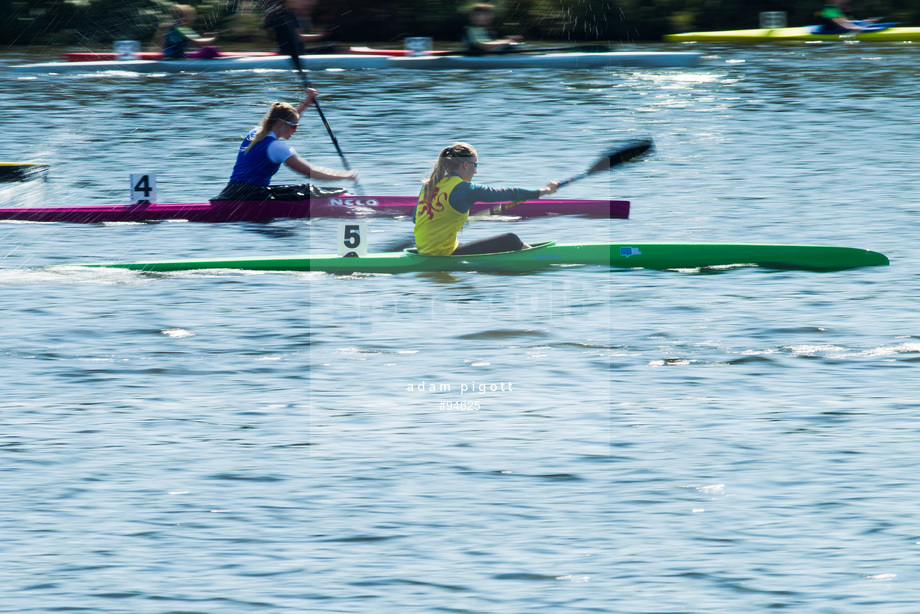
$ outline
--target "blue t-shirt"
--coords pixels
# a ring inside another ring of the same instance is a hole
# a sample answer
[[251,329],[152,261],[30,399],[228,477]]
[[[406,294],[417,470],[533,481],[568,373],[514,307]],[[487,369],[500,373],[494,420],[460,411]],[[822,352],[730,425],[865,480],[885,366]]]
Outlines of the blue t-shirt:
[[240,146],[237,158],[229,182],[238,182],[261,186],[268,186],[274,174],[276,174],[285,160],[296,153],[286,142],[279,140],[275,134],[271,132],[252,147],[248,152],[246,150],[258,131],[255,127],[243,140]]

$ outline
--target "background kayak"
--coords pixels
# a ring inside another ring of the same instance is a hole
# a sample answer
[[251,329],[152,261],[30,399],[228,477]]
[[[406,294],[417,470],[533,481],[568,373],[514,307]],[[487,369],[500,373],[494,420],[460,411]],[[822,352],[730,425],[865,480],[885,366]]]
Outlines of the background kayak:
[[[345,47],[334,54],[375,55],[400,57],[413,54],[412,50],[402,49],[393,49],[375,48],[364,46],[356,46],[352,47]],[[74,62],[103,61],[119,61],[119,55],[113,52],[67,52],[60,54],[61,61]],[[278,56],[278,52],[240,51],[242,52],[222,51],[219,57],[271,57]],[[140,52],[132,54],[137,60],[158,61],[164,59],[162,52]],[[448,51],[430,51],[426,54],[437,55],[452,52]]]
[[[689,52],[638,52],[620,51],[591,53],[571,52],[497,55],[493,56],[447,56],[395,57],[368,53],[306,54],[299,57],[302,67],[307,70],[412,68],[437,70],[468,69],[544,68],[567,69],[613,67],[686,67],[696,65],[700,54]],[[9,66],[8,71],[29,73],[86,73],[110,71],[122,71],[148,73],[244,71],[251,70],[285,70],[294,69],[289,56],[268,55],[195,60],[191,59],[160,61],[141,60],[111,61],[47,62]]]
[[[67,62],[80,62],[121,61],[120,55],[113,52],[66,52],[59,55],[60,60]],[[275,52],[264,52],[252,51],[240,52],[222,51],[219,57],[270,57],[279,55]],[[131,54],[135,60],[156,61],[160,61],[164,60],[163,53],[154,51],[147,51],[145,52],[137,52]]]
[[429,56],[392,58],[389,63],[391,67],[413,69],[437,70],[472,69],[561,68],[572,69],[606,67],[691,67],[697,64],[700,54],[684,52],[609,52],[605,53],[575,52],[566,53],[489,55],[481,56]]
[[841,34],[817,34],[813,33],[814,26],[768,29],[756,29],[725,31],[699,32],[682,33],[665,35],[664,40],[670,42],[753,42],[812,41],[830,41],[851,40],[905,42],[920,41],[920,27],[894,27],[881,30]]

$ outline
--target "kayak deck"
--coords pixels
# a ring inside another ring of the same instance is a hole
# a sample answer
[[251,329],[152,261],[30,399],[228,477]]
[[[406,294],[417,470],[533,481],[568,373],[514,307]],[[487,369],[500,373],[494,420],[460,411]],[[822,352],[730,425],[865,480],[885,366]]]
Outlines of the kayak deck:
[[[324,217],[345,218],[412,216],[417,203],[417,196],[360,196],[346,195],[300,201],[218,201],[202,203],[164,203],[121,205],[39,207],[23,208],[0,208],[0,220],[43,222],[92,223],[115,222],[141,222],[171,220],[212,223]],[[532,201],[526,201],[504,211],[501,204],[474,204],[470,212],[474,215],[491,214],[528,218],[564,214],[626,219],[629,215],[630,201],[599,199],[540,199]]]
[[662,243],[560,244],[551,241],[537,244],[527,250],[478,255],[452,256],[421,256],[410,251],[370,254],[364,257],[341,257],[329,255],[308,255],[182,260],[150,262],[95,264],[81,266],[108,267],[155,272],[169,272],[208,269],[230,269],[254,271],[318,271],[330,273],[375,273],[390,274],[410,272],[443,271],[519,272],[592,265],[617,268],[672,269],[694,269],[736,266],[757,266],[766,268],[828,271],[889,264],[887,257],[879,253],[862,249],[832,246],[710,243]]

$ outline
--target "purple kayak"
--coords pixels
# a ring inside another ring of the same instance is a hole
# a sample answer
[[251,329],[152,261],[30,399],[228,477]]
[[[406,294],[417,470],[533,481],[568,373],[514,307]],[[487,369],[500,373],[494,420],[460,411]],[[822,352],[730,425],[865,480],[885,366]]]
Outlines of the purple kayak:
[[[66,206],[19,208],[0,208],[0,220],[12,220],[38,222],[99,223],[106,222],[146,222],[164,220],[183,220],[207,223],[262,221],[280,218],[303,218],[318,217],[351,218],[412,216],[417,202],[417,196],[355,196],[347,195],[298,201],[217,201],[201,203],[166,203],[88,206]],[[481,203],[472,206],[471,215],[502,215],[525,218],[559,215],[578,215],[608,218],[629,218],[629,201],[615,200],[540,199],[516,204]]]

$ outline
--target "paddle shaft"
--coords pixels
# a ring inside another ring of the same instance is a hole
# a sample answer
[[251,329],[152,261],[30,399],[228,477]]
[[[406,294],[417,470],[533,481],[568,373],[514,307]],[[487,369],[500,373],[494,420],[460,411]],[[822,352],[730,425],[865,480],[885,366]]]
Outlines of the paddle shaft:
[[[322,109],[318,98],[314,98],[313,104],[316,109],[321,120],[346,170],[350,172],[351,168],[325,115]],[[291,57],[293,63],[303,82],[305,88],[312,88],[311,84],[306,74],[302,68],[299,55],[296,50],[297,42],[295,38],[296,32],[291,31],[292,40],[290,41]],[[355,183],[356,192],[363,192],[357,180]]]

